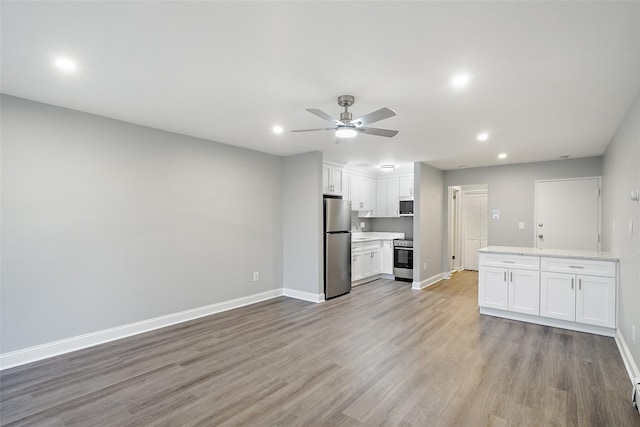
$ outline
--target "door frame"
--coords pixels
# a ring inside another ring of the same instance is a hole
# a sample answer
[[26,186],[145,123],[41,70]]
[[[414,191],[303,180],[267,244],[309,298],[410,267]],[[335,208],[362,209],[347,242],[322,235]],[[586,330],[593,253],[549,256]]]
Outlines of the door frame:
[[602,213],[602,193],[601,195],[602,187],[602,176],[591,176],[589,177],[577,177],[573,178],[551,179],[538,180],[534,181],[534,213],[533,236],[535,244],[534,248],[538,248],[538,225],[539,221],[537,217],[538,213],[538,197],[539,189],[538,184],[548,182],[574,181],[591,180],[597,180],[598,184],[597,216],[597,251],[601,251],[602,234],[601,229]]
[[[449,256],[449,268],[451,272],[461,271],[464,267],[461,250],[462,246],[461,217],[462,191],[461,186],[448,186],[448,200],[449,204],[448,211],[448,222]],[[453,199],[455,195],[457,199]]]

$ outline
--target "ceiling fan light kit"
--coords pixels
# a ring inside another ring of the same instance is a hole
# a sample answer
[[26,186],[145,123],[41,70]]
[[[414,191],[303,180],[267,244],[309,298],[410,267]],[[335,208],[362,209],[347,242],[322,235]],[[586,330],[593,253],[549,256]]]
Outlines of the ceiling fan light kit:
[[334,130],[339,143],[341,139],[354,137],[359,133],[363,133],[376,136],[391,137],[395,136],[398,132],[397,130],[383,129],[366,127],[366,125],[397,115],[394,111],[385,107],[355,119],[352,119],[352,113],[347,110],[355,103],[355,97],[351,95],[343,95],[338,98],[338,105],[344,108],[344,111],[340,113],[340,120],[336,119],[321,110],[310,108],[305,110],[331,123],[335,127],[327,128],[308,129],[298,130],[292,130],[292,132],[303,132],[325,130]]

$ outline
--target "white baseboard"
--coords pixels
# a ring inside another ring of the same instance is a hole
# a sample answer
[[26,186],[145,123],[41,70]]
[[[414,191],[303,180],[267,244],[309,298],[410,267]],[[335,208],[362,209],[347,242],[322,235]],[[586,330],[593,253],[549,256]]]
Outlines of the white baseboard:
[[282,295],[293,298],[307,301],[311,302],[318,303],[325,301],[325,297],[324,293],[316,294],[308,292],[296,290],[288,288],[283,288],[282,291],[283,291]]
[[640,378],[640,371],[633,358],[622,334],[620,329],[616,329],[615,340],[622,358],[631,382],[634,383],[634,378]]
[[0,354],[0,370],[6,369],[18,366],[112,341],[154,330],[164,327],[233,309],[281,296],[283,295],[283,288],[273,290],[188,310],[103,330],[48,343],[11,352]]
[[447,272],[443,272],[445,273],[440,273],[419,282],[412,282],[412,290],[420,290],[428,287],[440,281],[440,280],[449,279],[451,273]]

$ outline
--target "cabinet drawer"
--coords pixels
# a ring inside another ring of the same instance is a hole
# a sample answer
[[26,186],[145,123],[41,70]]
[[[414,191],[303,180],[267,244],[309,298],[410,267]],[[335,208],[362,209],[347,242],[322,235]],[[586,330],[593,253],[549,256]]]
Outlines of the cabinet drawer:
[[605,277],[616,277],[616,262],[604,261],[561,258],[549,258],[543,257],[541,260],[541,270],[549,272],[567,273]]
[[499,267],[513,268],[529,270],[539,270],[540,266],[540,258],[535,256],[510,255],[498,254],[489,254],[481,253],[479,256],[479,261],[481,266]]

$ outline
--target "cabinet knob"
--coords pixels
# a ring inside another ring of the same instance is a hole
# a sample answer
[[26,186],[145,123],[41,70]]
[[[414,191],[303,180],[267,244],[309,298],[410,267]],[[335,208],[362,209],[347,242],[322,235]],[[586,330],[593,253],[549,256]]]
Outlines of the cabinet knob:
[[543,239],[543,234],[539,234],[538,237],[538,238]]

